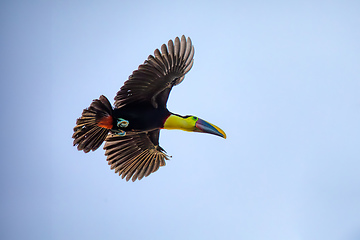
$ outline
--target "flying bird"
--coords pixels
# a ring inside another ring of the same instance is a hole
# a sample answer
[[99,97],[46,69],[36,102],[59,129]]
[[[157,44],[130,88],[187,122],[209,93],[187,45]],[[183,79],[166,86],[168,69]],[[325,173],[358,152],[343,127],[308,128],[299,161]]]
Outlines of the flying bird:
[[194,116],[187,115],[183,116],[170,112],[167,108],[167,102],[171,89],[182,82],[186,73],[193,67],[194,47],[190,39],[182,35],[181,39],[169,40],[167,46],[163,43],[161,50],[157,49],[132,74],[116,94],[114,108],[107,98],[103,95],[93,101],[89,107],[83,110],[81,117],[77,119],[72,138],[74,138],[73,145],[86,153],[98,149],[105,140],[104,148],[108,163],[113,170],[128,181],[140,180],[158,170],[160,166],[165,166],[165,161],[170,158],[159,144],[159,134],[161,129],[176,129],[194,132],[210,133],[221,137],[226,138],[225,132],[213,124]]

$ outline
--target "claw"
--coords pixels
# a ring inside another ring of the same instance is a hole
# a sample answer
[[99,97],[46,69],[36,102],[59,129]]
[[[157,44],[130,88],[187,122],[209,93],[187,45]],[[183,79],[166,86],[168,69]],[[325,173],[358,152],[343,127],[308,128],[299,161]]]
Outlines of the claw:
[[121,118],[118,118],[117,121],[117,127],[121,128],[125,128],[129,125],[129,121],[126,120]]

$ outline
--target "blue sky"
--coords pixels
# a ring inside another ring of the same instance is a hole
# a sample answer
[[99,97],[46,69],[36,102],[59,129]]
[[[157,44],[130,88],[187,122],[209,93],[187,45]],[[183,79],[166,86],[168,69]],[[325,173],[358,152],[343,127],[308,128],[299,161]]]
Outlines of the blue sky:
[[[209,1],[30,1],[1,1],[0,6],[0,99],[2,103],[0,182],[1,198],[0,239],[235,239],[354,240],[360,238],[360,147],[360,30],[360,3],[356,1]],[[72,130],[83,109],[103,93],[111,100],[127,78],[153,51],[167,41],[183,34],[191,38],[195,47],[195,63],[183,82],[172,91],[168,104],[170,111],[184,115],[193,114],[219,126],[228,134],[226,140],[216,136],[178,131],[161,131],[160,144],[172,157],[166,166],[143,180],[134,183],[123,180],[110,170],[102,149],[86,154],[72,146]]]

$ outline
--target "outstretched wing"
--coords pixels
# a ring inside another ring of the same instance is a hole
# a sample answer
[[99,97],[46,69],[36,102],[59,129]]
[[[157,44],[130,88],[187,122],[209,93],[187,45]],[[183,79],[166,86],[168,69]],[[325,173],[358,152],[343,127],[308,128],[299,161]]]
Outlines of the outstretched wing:
[[154,52],[154,56],[150,55],[146,61],[136,70],[130,75],[128,80],[124,84],[118,92],[115,98],[115,106],[119,108],[125,105],[135,102],[151,101],[152,105],[156,108],[160,105],[165,106],[171,89],[175,85],[181,83],[185,76],[184,76],[191,68],[193,64],[194,49],[190,37],[186,40],[185,36],[181,36],[181,40],[177,37],[174,42],[170,39],[167,47],[164,43],[161,47],[161,53],[157,48]]
[[107,158],[108,164],[111,165],[111,169],[115,169],[115,173],[119,173],[124,179],[125,175],[127,182],[132,177],[132,181],[141,180],[145,175],[145,177],[158,170],[160,166],[165,166],[165,160],[168,160],[169,158],[164,149],[159,146],[159,134],[160,130],[155,130],[150,132],[124,136],[110,135],[106,138],[106,142],[104,147]]

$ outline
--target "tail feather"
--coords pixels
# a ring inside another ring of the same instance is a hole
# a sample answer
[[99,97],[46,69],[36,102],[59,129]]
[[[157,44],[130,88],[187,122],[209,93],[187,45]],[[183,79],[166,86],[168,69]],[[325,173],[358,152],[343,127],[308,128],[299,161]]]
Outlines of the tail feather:
[[110,103],[106,97],[102,95],[99,99],[94,99],[89,108],[83,110],[82,116],[76,120],[76,124],[77,124],[74,128],[74,133],[72,137],[74,140],[73,145],[76,146],[78,150],[82,150],[86,153],[91,150],[93,151],[100,147],[103,142],[107,136],[109,132],[112,127],[112,113],[113,109]]

